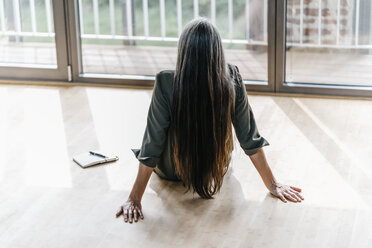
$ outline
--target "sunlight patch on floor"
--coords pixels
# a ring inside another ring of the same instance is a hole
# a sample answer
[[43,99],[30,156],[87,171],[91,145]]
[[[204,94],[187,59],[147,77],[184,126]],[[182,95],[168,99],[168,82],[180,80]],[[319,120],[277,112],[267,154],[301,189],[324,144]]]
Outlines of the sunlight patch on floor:
[[[151,91],[128,90],[88,88],[87,93],[98,142],[100,146],[100,150],[109,152],[119,156],[120,162],[126,166],[120,167],[115,164],[105,165],[105,170],[109,186],[111,190],[121,190],[124,188],[131,187],[137,171],[138,163],[130,148],[139,148],[141,144],[143,133],[145,129],[148,105],[151,98]],[[142,99],[142,103],[137,105],[138,99]]]
[[[357,191],[339,172],[336,165],[326,159],[325,155],[319,151],[317,147],[309,140],[288,115],[277,105],[272,105],[272,112],[276,114],[272,118],[276,120],[277,128],[283,130],[270,136],[272,145],[266,149],[268,151],[267,155],[268,159],[271,163],[273,171],[282,182],[303,188],[305,200],[302,204],[317,207],[324,207],[346,209],[369,209],[368,205],[362,198]],[[336,137],[308,108],[303,110],[319,127],[325,134],[329,134],[331,139]],[[300,102],[299,106],[304,107],[300,100],[294,99],[295,104]],[[280,148],[275,144],[287,144]],[[306,177],[312,179],[303,181],[300,179]],[[338,140],[338,144],[344,145]],[[274,160],[270,159],[273,157],[277,158]],[[293,108],[289,111],[295,111]],[[285,132],[285,136],[281,135]],[[305,128],[312,128],[310,126]]]
[[24,139],[26,150],[27,164],[23,175],[25,178],[26,184],[31,185],[54,187],[72,187],[71,178],[69,165],[70,163],[68,156],[60,101],[59,94],[59,90],[51,88],[45,89],[32,88],[25,90],[24,95],[24,131],[25,135]]

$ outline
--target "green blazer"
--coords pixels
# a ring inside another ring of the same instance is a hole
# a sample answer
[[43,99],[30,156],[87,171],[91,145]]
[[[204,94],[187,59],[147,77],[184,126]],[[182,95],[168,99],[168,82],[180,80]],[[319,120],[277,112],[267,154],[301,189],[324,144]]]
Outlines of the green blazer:
[[[147,124],[142,143],[141,149],[132,149],[137,159],[145,165],[154,168],[155,172],[162,178],[170,180],[179,180],[175,172],[174,166],[172,146],[172,139],[170,129],[171,113],[173,94],[174,70],[166,70],[160,72],[156,75],[156,79],[147,118]],[[260,148],[270,144],[259,134],[252,110],[249,104],[248,99],[243,81],[237,67],[232,65],[228,64],[229,71],[231,79],[235,86],[236,93],[235,112],[235,120],[233,123],[237,138],[242,148],[247,155],[251,155],[257,152]]]

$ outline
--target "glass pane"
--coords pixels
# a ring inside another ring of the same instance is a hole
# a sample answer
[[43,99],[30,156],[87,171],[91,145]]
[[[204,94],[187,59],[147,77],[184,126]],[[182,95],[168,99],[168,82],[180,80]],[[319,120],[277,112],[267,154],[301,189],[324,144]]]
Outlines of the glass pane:
[[52,65],[56,66],[56,56],[55,37],[53,21],[52,0],[0,0],[0,66],[8,64],[14,66],[25,64],[38,67],[41,65]]
[[323,84],[362,85],[372,85],[372,3],[368,0],[288,0],[287,11],[287,41],[286,64],[286,82],[299,82]]
[[[79,0],[80,38],[81,38],[83,73],[123,74],[128,75],[154,75],[161,70],[175,68],[177,53],[177,43],[178,37],[184,26],[197,15],[208,18],[216,24],[222,36],[228,62],[238,65],[244,79],[250,80],[267,81],[267,0],[201,0],[197,1],[187,0],[159,0],[155,1],[145,0]],[[195,7],[194,2],[198,3]]]

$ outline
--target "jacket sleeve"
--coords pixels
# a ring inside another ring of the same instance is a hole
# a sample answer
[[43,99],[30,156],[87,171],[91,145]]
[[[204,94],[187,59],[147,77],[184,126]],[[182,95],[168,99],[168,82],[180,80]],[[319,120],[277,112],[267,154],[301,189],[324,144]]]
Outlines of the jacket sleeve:
[[167,102],[162,90],[161,77],[160,73],[156,75],[156,79],[153,92],[150,106],[148,112],[147,121],[147,125],[144,134],[141,149],[132,149],[137,159],[145,165],[150,167],[155,168],[159,160],[164,149],[165,143],[167,139],[167,135],[170,122],[170,110]]
[[266,139],[260,136],[251,107],[248,101],[248,98],[244,84],[238,69],[235,65],[231,67],[230,72],[232,74],[235,84],[236,93],[235,112],[234,120],[233,122],[236,134],[241,147],[247,155],[251,155],[257,152],[261,148],[265,146],[269,145]]

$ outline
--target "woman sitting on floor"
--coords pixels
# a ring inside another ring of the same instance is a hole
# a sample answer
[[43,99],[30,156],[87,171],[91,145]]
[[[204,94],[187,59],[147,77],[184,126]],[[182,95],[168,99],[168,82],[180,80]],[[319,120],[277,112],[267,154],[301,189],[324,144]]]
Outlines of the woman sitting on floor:
[[300,193],[301,189],[281,184],[277,182],[266,160],[262,147],[268,145],[267,141],[259,134],[251,108],[249,104],[244,84],[237,67],[226,63],[220,36],[216,28],[207,19],[197,19],[188,24],[179,39],[176,70],[166,70],[157,74],[141,149],[133,150],[140,163],[137,177],[127,201],[120,208],[116,216],[123,215],[125,222],[137,222],[139,217],[143,219],[141,200],[148,182],[153,171],[163,179],[181,181],[190,190],[194,191],[202,198],[209,199],[220,190],[224,176],[229,167],[233,145],[233,125],[240,144],[253,163],[270,193],[284,201],[302,202],[303,198]]

